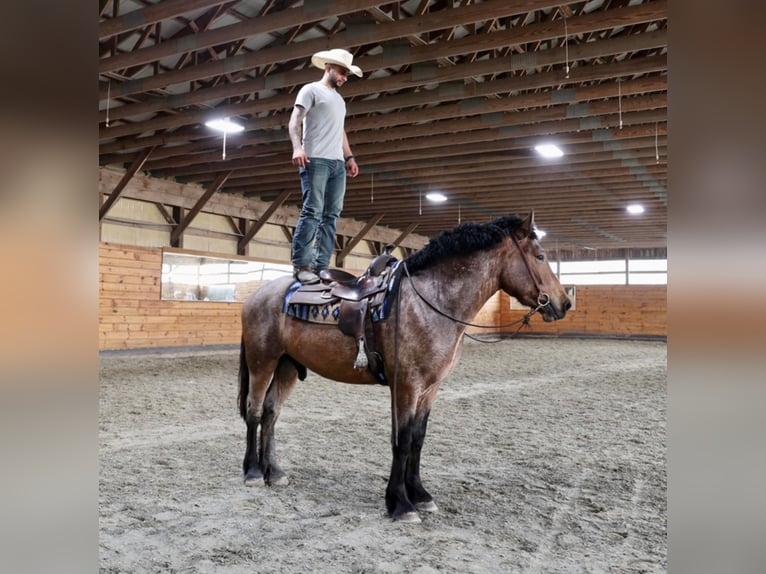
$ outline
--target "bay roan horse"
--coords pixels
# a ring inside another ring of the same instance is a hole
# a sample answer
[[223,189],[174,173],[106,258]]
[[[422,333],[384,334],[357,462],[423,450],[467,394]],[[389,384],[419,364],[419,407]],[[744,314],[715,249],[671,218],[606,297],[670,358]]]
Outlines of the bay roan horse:
[[[434,512],[438,508],[420,481],[420,462],[431,405],[443,380],[452,370],[460,357],[465,327],[494,293],[501,289],[541,314],[546,322],[563,318],[572,304],[551,269],[535,232],[534,212],[525,218],[510,215],[485,224],[465,223],[430,240],[425,247],[406,258],[397,267],[398,297],[386,319],[373,324],[375,348],[381,355],[384,373],[392,398],[392,443],[393,460],[385,497],[388,514],[402,522],[420,522],[417,511]],[[311,323],[283,314],[284,298],[294,281],[291,276],[270,281],[251,295],[243,305],[239,407],[247,427],[247,442],[243,465],[245,485],[286,485],[287,477],[276,461],[274,428],[282,406],[299,378],[305,379],[307,368],[324,377],[346,383],[375,384],[380,382],[369,369],[353,369],[357,348],[354,338],[343,334],[337,326]],[[388,297],[396,297],[396,288]]]

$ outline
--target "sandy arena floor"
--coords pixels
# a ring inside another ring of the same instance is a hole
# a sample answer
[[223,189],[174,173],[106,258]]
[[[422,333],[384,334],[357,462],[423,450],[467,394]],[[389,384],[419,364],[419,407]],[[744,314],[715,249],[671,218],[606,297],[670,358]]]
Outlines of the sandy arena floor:
[[103,355],[100,362],[100,567],[104,573],[399,573],[657,573],[666,571],[666,344],[661,342],[528,338],[487,345],[467,340],[461,362],[439,391],[431,416],[422,462],[423,481],[439,506],[438,514],[423,514],[421,525],[394,524],[385,514],[384,493],[390,465],[390,420],[388,388],[338,384],[310,373],[288,400],[277,426],[277,454],[291,484],[280,488],[245,488],[240,475],[246,428],[236,408],[238,351]]

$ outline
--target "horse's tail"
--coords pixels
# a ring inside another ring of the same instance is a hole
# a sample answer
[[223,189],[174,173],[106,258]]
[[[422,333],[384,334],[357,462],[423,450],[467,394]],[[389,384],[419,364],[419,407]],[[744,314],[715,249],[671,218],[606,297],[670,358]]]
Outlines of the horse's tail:
[[240,353],[240,360],[238,376],[240,385],[238,397],[240,415],[244,420],[246,417],[247,400],[249,391],[249,371],[245,356],[245,351],[244,336],[241,340]]

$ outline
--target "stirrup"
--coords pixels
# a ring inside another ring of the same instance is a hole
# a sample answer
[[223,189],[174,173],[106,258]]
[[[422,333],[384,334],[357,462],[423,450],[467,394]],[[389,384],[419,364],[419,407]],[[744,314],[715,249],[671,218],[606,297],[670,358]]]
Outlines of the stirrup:
[[362,370],[367,368],[369,364],[367,356],[365,349],[364,338],[362,337],[358,339],[358,352],[354,362],[354,369],[358,370]]

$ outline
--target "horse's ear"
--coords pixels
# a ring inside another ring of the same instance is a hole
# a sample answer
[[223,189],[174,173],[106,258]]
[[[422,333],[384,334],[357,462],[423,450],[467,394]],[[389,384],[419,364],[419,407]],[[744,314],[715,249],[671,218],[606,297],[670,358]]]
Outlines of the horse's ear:
[[517,231],[517,235],[519,239],[523,239],[529,237],[533,233],[535,229],[534,214],[534,210],[531,210],[527,217],[523,220],[519,227]]

